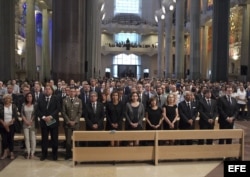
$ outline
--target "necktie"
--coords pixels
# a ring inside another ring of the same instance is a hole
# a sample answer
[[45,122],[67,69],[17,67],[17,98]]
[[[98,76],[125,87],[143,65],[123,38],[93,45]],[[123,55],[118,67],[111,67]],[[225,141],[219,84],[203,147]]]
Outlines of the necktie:
[[159,94],[158,96],[158,100],[160,105],[161,105],[161,99]]
[[35,97],[36,101],[37,101],[39,97],[37,92]]
[[208,106],[211,106],[211,103],[209,98],[207,101]]
[[49,101],[50,101],[48,96],[47,98],[46,96],[46,106],[47,110],[49,106]]
[[94,102],[92,105],[94,113],[96,113],[96,104]]
[[232,97],[228,96],[228,101],[231,105],[232,101],[231,103],[231,98]]
[[187,105],[189,109],[190,110],[191,110],[191,106],[189,101],[187,104]]

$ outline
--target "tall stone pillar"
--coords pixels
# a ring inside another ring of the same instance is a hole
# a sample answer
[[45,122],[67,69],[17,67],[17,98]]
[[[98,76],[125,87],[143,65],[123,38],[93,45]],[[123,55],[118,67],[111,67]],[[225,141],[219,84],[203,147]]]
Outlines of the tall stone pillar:
[[98,9],[98,0],[92,0],[86,2],[86,16],[87,22],[86,27],[87,25],[86,32],[87,36],[86,37],[86,55],[85,62],[88,66],[87,69],[86,78],[94,77],[98,77],[99,76],[100,62],[101,57],[100,54],[100,46],[101,40],[99,34],[100,36],[100,14],[98,11],[101,9]]
[[190,22],[191,26],[190,33],[190,79],[195,80],[199,79],[200,77],[200,5],[200,0],[192,0],[190,6]]
[[210,59],[207,55],[208,52],[207,51],[208,34],[208,26],[203,26],[201,30],[201,59],[200,63],[201,65],[201,77],[203,78],[210,79],[209,72],[210,69],[211,71],[211,57]]
[[202,11],[204,14],[207,10],[208,4],[208,0],[202,0]]
[[158,17],[158,50],[157,65],[157,76],[158,78],[162,77],[162,65],[163,49],[163,33],[164,21],[160,19],[162,18]]
[[171,78],[173,73],[173,64],[172,47],[172,30],[173,12],[168,10],[166,13],[165,22],[166,22],[165,31],[165,61],[166,67],[165,65],[166,71],[166,76],[167,78]]
[[243,18],[242,29],[241,46],[241,58],[240,56],[241,61],[241,65],[247,66],[248,70],[246,80],[249,81],[250,79],[250,59],[249,61],[250,55],[250,36],[250,4],[246,4],[245,6],[242,6],[243,10]]
[[228,69],[229,49],[229,21],[230,5],[230,1],[226,0],[214,0],[213,3],[213,45],[212,68],[211,72],[212,76],[212,81],[227,81],[228,79]]
[[14,78],[15,66],[15,37],[14,35],[15,33],[14,28],[15,30],[14,21],[15,5],[15,1],[13,0],[7,0],[9,1],[4,0],[0,0],[0,81],[6,81],[10,79]]
[[36,49],[35,38],[35,32],[36,28],[35,23],[35,1],[33,0],[28,0],[26,1],[27,5],[27,11],[26,22],[27,20],[26,27],[26,52],[27,74],[27,78],[30,80],[35,80],[36,78],[36,52],[35,47]]
[[[85,35],[89,35],[86,32],[86,15],[85,13],[86,1],[78,0],[68,1],[70,0],[53,0],[53,4],[52,25],[53,26],[52,31],[52,78],[56,80],[63,79],[67,82],[71,79],[77,80],[82,80],[84,76],[85,63],[84,62],[86,48],[85,43]],[[91,44],[91,40],[87,42]]]
[[43,32],[42,37],[43,41],[42,46],[42,64],[41,68],[42,72],[42,79],[47,78],[48,80],[51,76],[50,77],[51,67],[50,55],[49,32],[49,14],[48,9],[43,9],[42,14],[42,19],[43,17],[42,24],[42,28]]
[[176,3],[176,17],[175,40],[175,49],[176,47],[175,58],[175,77],[178,79],[184,78],[184,19],[185,15],[184,11],[185,5],[185,1],[183,0],[177,0]]

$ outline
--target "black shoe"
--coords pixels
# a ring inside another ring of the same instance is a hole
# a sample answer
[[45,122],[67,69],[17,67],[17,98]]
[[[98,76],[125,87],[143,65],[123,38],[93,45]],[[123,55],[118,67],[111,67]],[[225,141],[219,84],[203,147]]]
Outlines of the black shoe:
[[43,161],[47,158],[45,156],[41,156],[40,159],[40,161]]
[[53,160],[56,161],[57,161],[58,157],[57,156],[53,156]]
[[63,159],[68,160],[72,159],[72,156],[64,156],[66,157]]

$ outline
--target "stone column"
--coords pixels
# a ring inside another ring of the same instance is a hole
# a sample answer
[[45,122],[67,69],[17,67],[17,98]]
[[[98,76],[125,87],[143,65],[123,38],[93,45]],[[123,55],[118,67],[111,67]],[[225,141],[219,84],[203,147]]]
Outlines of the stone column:
[[202,37],[201,42],[201,58],[202,58],[200,62],[201,62],[201,77],[203,78],[210,79],[209,72],[210,69],[211,71],[211,58],[208,58],[207,54],[207,50],[208,34],[208,26],[203,26],[201,30],[202,35],[200,36]]
[[208,5],[208,0],[202,0],[202,12],[205,13],[206,13]]
[[165,61],[166,67],[165,65],[166,71],[166,78],[171,78],[173,73],[173,58],[172,49],[173,51],[172,42],[172,30],[173,12],[168,10],[166,13],[166,17],[165,23],[166,21],[165,32]]
[[190,22],[191,26],[190,33],[190,79],[195,80],[196,80],[200,78],[200,0],[192,0],[190,6]]
[[250,38],[249,40],[250,34],[249,36],[250,30],[250,21],[249,23],[250,17],[250,4],[246,4],[245,6],[242,6],[243,10],[243,18],[242,29],[241,46],[241,55],[240,59],[241,61],[241,65],[247,66],[248,67],[247,78],[246,78],[248,82],[250,79],[250,63],[249,59],[250,55],[249,49],[250,51]]
[[213,82],[218,81],[227,81],[228,79],[228,69],[229,49],[229,21],[230,5],[230,1],[226,0],[214,0],[213,3],[213,49],[212,64],[212,68],[211,72],[212,76],[212,80]]
[[99,37],[100,29],[100,13],[96,11],[100,9],[96,8],[98,7],[98,0],[92,0],[86,2],[86,16],[87,22],[86,27],[87,25],[86,32],[87,36],[86,37],[86,54],[85,63],[88,65],[86,74],[87,78],[93,77],[97,77],[99,75],[100,61],[100,35]]
[[[84,72],[85,66],[84,67],[85,50],[85,40],[84,35],[88,35],[85,24],[86,20],[85,7],[85,1],[79,0],[67,1],[69,0],[53,0],[53,12],[52,17],[53,21],[52,36],[52,78],[56,80],[59,79],[64,79],[67,83],[71,79],[77,80],[81,80],[84,76]],[[90,43],[92,41],[87,41]]]
[[43,79],[45,78],[49,79],[51,76],[50,77],[51,67],[50,55],[49,32],[49,13],[48,9],[43,9],[42,14],[42,20],[43,18],[42,25],[43,34],[42,37],[43,41],[42,50],[42,62],[41,70],[42,70],[41,74]]
[[36,40],[35,32],[36,28],[35,23],[35,1],[33,0],[28,0],[26,1],[27,5],[27,11],[26,22],[27,20],[26,27],[26,52],[27,74],[27,78],[30,80],[35,80],[36,78],[36,52],[35,47],[36,49],[35,38]]
[[162,18],[159,15],[158,20],[158,50],[157,65],[157,76],[159,79],[162,75],[162,60],[163,54],[162,56],[163,52],[162,54],[163,50],[163,33],[164,21],[160,19]]
[[175,39],[175,49],[176,47],[175,56],[175,77],[178,79],[184,78],[184,15],[185,17],[184,11],[185,5],[185,1],[181,0],[177,0],[176,3],[176,16]]
[[15,35],[14,37],[15,31],[14,32],[15,27],[14,22],[15,5],[15,1],[13,0],[4,1],[6,0],[0,0],[0,81],[6,81],[15,77]]

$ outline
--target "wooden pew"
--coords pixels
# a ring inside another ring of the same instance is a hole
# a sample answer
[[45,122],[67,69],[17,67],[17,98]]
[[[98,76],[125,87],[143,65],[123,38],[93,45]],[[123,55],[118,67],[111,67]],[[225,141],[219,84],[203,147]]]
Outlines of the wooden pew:
[[[74,166],[78,162],[105,161],[154,161],[155,165],[157,165],[159,160],[168,160],[191,159],[213,159],[231,157],[237,158],[244,161],[244,132],[240,129],[231,129],[229,130],[194,130],[160,131],[162,130],[154,131],[118,131],[114,132],[104,131],[75,131],[73,134],[73,162]],[[155,144],[148,146],[137,146],[103,147],[76,147],[76,143],[80,141],[117,141],[115,140],[124,141],[134,140],[153,141]],[[221,138],[233,138],[233,144],[227,144],[221,145],[217,144],[209,145],[177,145],[171,146],[167,145],[159,146],[159,141],[171,140],[173,139],[178,140],[187,139],[191,140],[204,139],[218,139]]]

